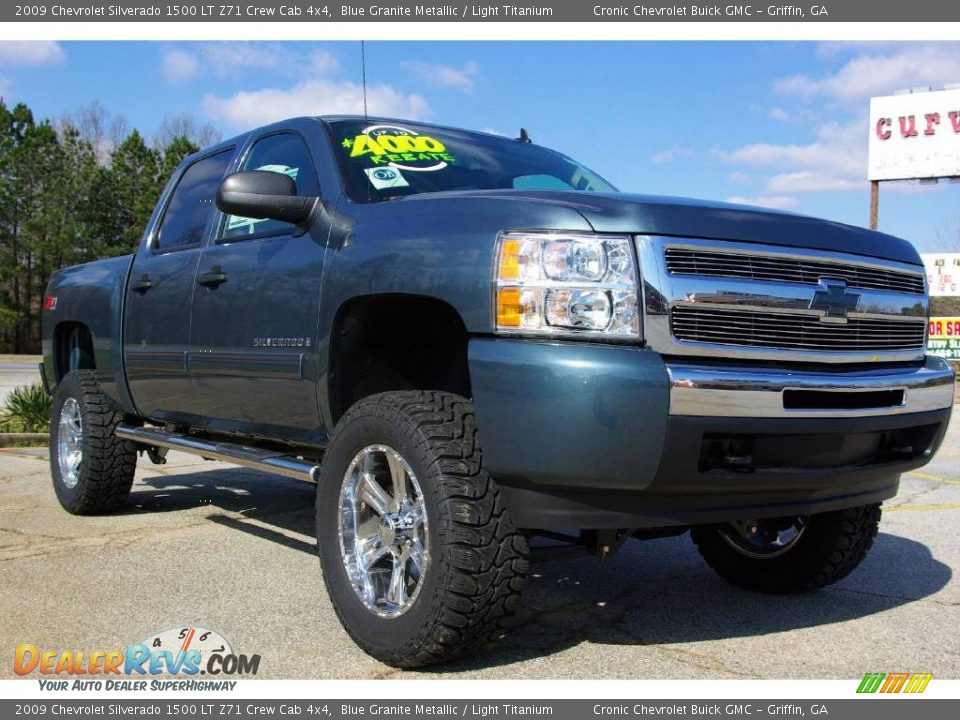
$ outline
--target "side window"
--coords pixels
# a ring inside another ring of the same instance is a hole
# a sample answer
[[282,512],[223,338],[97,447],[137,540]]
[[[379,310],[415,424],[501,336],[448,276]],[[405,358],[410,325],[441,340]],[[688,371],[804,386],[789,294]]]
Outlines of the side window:
[[215,195],[233,154],[233,150],[229,149],[195,162],[183,174],[174,190],[158,229],[153,247],[154,251],[165,251],[199,244],[202,240],[207,223],[215,208]]
[[[243,164],[241,170],[258,170],[276,172],[286,174],[295,180],[298,195],[313,197],[320,195],[319,181],[311,157],[303,140],[297,135],[289,133],[266,136],[255,143]],[[271,219],[255,219],[229,215],[221,227],[220,238],[226,240],[235,240],[289,231],[291,224]]]

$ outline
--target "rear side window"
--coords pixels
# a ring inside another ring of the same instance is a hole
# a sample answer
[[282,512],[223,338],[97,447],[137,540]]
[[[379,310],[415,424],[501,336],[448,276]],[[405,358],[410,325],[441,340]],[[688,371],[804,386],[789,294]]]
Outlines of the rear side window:
[[223,178],[233,153],[230,149],[202,159],[191,165],[184,173],[175,187],[156,236],[153,249],[158,252],[199,245],[203,238],[204,231],[215,207],[215,195],[220,182]]
[[[310,155],[305,143],[298,135],[290,133],[282,133],[264,137],[255,143],[243,164],[241,170],[256,170],[276,172],[288,175],[295,181],[298,196],[315,197],[320,195],[319,181]],[[256,219],[229,215],[223,224],[220,236],[222,240],[238,240],[289,232],[292,226],[288,223],[271,219]]]

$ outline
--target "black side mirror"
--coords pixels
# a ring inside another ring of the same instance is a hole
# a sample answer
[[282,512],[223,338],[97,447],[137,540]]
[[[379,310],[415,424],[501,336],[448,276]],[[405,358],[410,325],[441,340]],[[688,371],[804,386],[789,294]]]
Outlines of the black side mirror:
[[227,176],[221,183],[216,194],[216,205],[223,212],[235,216],[259,219],[272,219],[297,224],[303,223],[311,214],[316,198],[297,195],[295,180],[287,175],[268,171],[256,170],[239,172]]

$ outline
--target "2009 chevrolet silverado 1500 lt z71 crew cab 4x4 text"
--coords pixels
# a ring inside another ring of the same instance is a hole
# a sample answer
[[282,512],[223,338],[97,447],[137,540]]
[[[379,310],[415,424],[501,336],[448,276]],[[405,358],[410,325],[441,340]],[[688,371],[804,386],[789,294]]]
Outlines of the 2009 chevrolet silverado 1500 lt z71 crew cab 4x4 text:
[[135,254],[60,270],[50,281],[44,316],[42,376],[54,392],[50,463],[56,495],[68,512],[107,512],[125,504],[139,452],[160,463],[169,448],[317,482],[316,529],[325,586],[345,629],[365,651],[391,665],[411,667],[448,659],[498,635],[517,603],[532,554],[613,553],[626,541],[689,532],[708,564],[729,581],[753,591],[790,594],[836,582],[860,564],[877,530],[882,502],[896,494],[901,473],[926,464],[943,438],[953,402],[953,374],[944,360],[924,354],[928,300],[921,261],[910,243],[884,234],[786,213],[722,204],[624,194],[577,161],[529,142],[398,120],[330,117],[288,120],[232,139],[185,159],[163,193]]

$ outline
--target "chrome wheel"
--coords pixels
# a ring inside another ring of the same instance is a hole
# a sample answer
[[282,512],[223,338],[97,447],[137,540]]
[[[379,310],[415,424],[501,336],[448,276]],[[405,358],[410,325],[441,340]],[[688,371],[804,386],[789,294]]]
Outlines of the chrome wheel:
[[791,549],[803,535],[807,525],[807,516],[799,517],[736,521],[720,527],[719,534],[728,544],[742,554],[755,559],[767,559],[779,556]]
[[339,535],[341,558],[354,591],[368,609],[379,617],[397,617],[412,607],[421,589],[430,564],[428,549],[428,521],[422,491],[410,466],[398,452],[386,445],[369,445],[359,452],[347,468],[340,493],[339,514]]
[[79,405],[75,399],[71,397],[66,399],[62,406],[58,426],[58,460],[61,479],[67,488],[73,489],[79,480],[80,468],[83,457],[82,438],[83,434],[82,419]]

